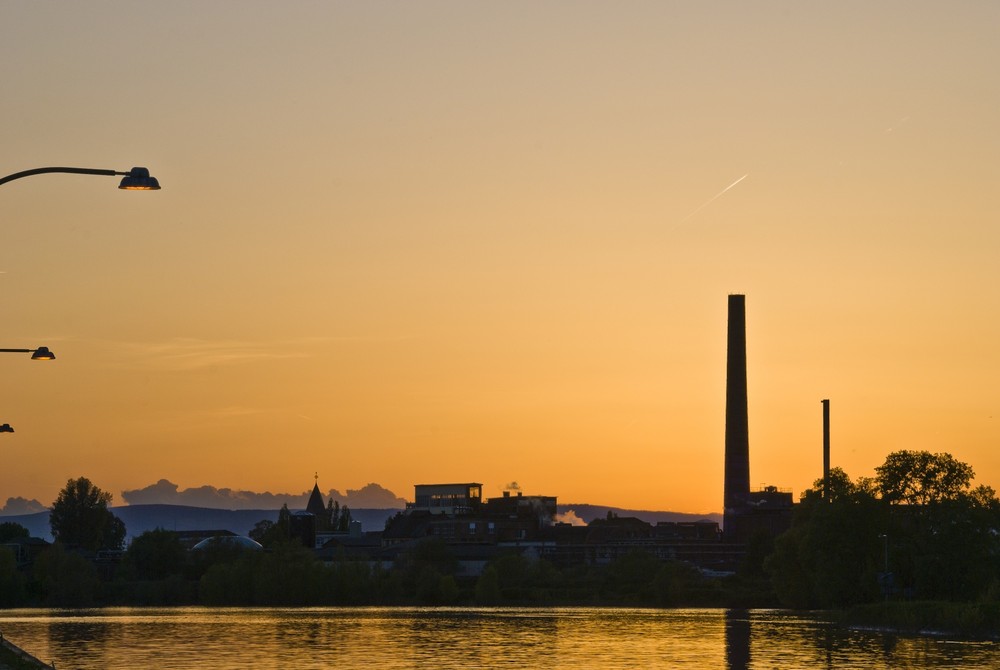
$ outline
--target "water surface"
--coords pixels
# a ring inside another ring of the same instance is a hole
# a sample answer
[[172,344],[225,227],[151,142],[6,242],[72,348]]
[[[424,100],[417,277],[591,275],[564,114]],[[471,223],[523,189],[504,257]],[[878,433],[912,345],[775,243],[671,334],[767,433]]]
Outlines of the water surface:
[[805,615],[769,610],[558,608],[369,608],[111,608],[87,610],[0,610],[0,632],[27,651],[63,670],[157,669],[208,668],[223,670],[250,668],[340,669],[361,668],[400,669],[545,668],[575,670],[631,668],[834,668],[1000,667],[998,645],[933,638],[902,637],[870,631],[844,631]]

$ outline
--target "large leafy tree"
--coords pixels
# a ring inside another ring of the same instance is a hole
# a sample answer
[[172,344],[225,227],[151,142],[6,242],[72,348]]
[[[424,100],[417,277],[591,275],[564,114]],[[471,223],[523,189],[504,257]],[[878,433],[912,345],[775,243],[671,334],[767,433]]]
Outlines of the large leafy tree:
[[272,548],[276,545],[287,543],[291,535],[291,512],[285,503],[279,511],[277,521],[273,522],[267,519],[259,521],[249,533],[250,537],[266,548]]
[[840,469],[831,470],[829,497],[823,498],[822,479],[805,492],[794,516],[792,528],[776,539],[774,551],[764,563],[780,601],[795,607],[837,607],[879,598],[882,594],[875,577],[887,568],[892,575],[892,592],[920,598],[970,600],[985,592],[993,582],[1000,583],[1000,535],[1000,502],[991,488],[983,485],[972,489],[973,469],[949,454],[898,450],[888,455],[873,479],[861,477],[854,482]]
[[824,479],[817,480],[812,488],[805,491],[795,513],[792,529],[777,538],[774,551],[765,563],[777,595],[784,604],[796,607],[839,607],[873,599],[878,596],[876,576],[880,555],[879,535],[885,527],[884,507],[869,490],[864,479],[855,484],[843,470],[835,468],[831,471],[829,497],[823,498]]
[[986,486],[972,488],[973,468],[947,453],[932,453],[924,451],[897,451],[888,455],[884,464],[876,469],[875,485],[885,502],[900,510],[891,516],[891,523],[886,531],[890,568],[896,573],[899,586],[917,597],[968,600],[985,591],[1000,574],[996,558],[1000,553],[1000,539],[995,532],[1000,526],[1000,502],[991,488]]
[[0,607],[22,606],[26,599],[26,590],[25,577],[18,569],[17,563],[13,552],[5,547],[0,547]]
[[108,506],[112,499],[111,493],[103,491],[84,477],[68,480],[66,485],[59,493],[50,513],[50,525],[53,537],[64,545],[91,550],[108,549],[122,549],[126,531],[124,523],[109,510]]
[[52,606],[85,607],[93,606],[98,598],[101,590],[99,576],[94,564],[76,552],[67,551],[61,543],[57,542],[39,555],[34,566],[34,580],[45,604]]
[[901,450],[889,454],[883,465],[876,468],[875,484],[884,501],[896,504],[924,505],[945,501],[956,501],[970,488],[974,473],[971,466],[956,459],[950,454],[921,451]]
[[8,522],[0,523],[0,543],[6,543],[14,539],[30,537],[28,529],[15,522]]
[[176,533],[162,529],[155,529],[143,533],[132,541],[126,554],[126,563],[135,569],[138,578],[149,580],[161,580],[175,574],[179,574],[183,571],[186,553]]

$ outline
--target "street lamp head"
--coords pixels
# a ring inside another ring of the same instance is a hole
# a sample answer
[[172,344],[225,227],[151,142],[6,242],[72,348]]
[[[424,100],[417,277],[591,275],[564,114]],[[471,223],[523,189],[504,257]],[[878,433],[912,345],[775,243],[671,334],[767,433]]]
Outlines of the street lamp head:
[[0,425],[0,433],[11,433],[15,432],[13,428],[7,423],[3,423],[5,424]]
[[46,347],[39,347],[32,353],[31,360],[53,360],[57,357]]
[[150,176],[148,169],[144,167],[133,167],[123,178],[120,183],[119,189],[128,190],[158,190],[161,188],[156,178]]
[[51,173],[60,173],[94,175],[111,176],[124,176],[118,188],[126,190],[159,190],[160,186],[157,179],[150,176],[148,169],[143,167],[135,167],[127,172],[123,172],[107,169],[82,168],[74,167],[44,167],[23,171],[0,177],[0,186],[14,180],[35,175]]

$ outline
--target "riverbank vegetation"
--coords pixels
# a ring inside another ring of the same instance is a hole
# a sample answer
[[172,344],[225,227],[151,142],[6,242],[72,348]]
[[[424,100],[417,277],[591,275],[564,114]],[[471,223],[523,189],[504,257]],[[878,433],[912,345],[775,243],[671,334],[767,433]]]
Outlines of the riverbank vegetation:
[[660,561],[645,552],[635,551],[605,566],[560,566],[512,552],[492,559],[478,576],[461,576],[457,562],[444,542],[427,539],[401,555],[389,569],[340,556],[324,564],[314,552],[293,541],[276,542],[266,551],[250,551],[223,544],[194,552],[184,552],[171,532],[154,530],[135,540],[114,572],[102,577],[92,562],[57,545],[47,550],[31,575],[20,574],[0,556],[0,582],[11,585],[4,606],[87,607],[101,605],[225,605],[296,606],[319,605],[592,605],[615,606],[773,606],[778,604],[761,584],[735,577],[724,579],[706,578],[688,564]]
[[890,601],[856,606],[836,614],[834,620],[843,626],[891,631],[905,634],[922,635],[949,634],[967,638],[996,640],[1000,639],[1000,601],[985,600],[980,602],[912,601]]
[[773,552],[763,562],[780,603],[793,608],[843,608],[886,600],[939,600],[949,602],[975,602],[998,592],[1000,580],[1000,504],[993,489],[983,486],[972,488],[972,468],[946,454],[901,451],[889,455],[874,477],[852,480],[839,468],[831,472],[828,495],[824,495],[822,480],[805,492],[794,513],[792,527],[775,540]]

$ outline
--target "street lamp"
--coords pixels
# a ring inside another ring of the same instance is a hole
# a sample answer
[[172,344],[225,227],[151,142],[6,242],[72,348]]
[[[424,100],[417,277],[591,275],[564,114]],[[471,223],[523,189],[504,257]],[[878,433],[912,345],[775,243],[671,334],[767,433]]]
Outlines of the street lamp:
[[880,577],[880,581],[883,591],[885,601],[888,602],[890,593],[893,586],[893,579],[892,575],[889,571],[889,538],[888,534],[880,534],[879,538],[883,540],[884,546],[884,570]]
[[31,360],[53,360],[57,357],[45,346],[34,349],[16,349],[4,348],[0,349],[0,353],[32,353]]
[[119,185],[119,189],[128,190],[157,190],[161,188],[156,178],[150,176],[148,169],[144,167],[133,167],[130,171],[122,172],[112,170],[68,167],[43,167],[15,173],[0,178],[0,185],[21,178],[39,174],[54,173],[84,174],[91,175],[114,176],[124,176]]
[[[53,360],[56,358],[49,348],[43,346],[35,349],[24,349],[0,348],[0,353],[31,353],[31,360]],[[15,433],[14,429],[7,422],[0,426],[0,433]]]

